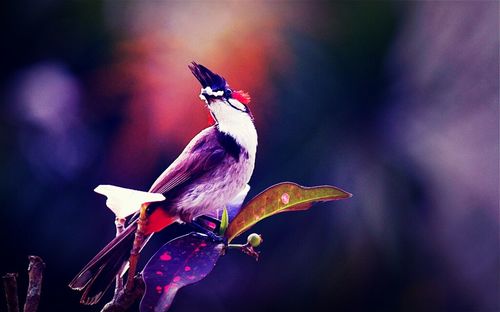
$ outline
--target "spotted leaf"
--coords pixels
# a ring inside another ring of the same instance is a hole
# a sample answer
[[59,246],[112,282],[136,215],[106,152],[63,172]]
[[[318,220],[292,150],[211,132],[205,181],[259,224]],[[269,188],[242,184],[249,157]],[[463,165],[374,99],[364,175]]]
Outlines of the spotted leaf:
[[199,281],[208,275],[215,265],[221,254],[223,244],[214,242],[205,235],[197,233],[191,233],[172,240],[159,249],[146,265],[143,271],[143,275],[146,286],[145,292],[140,304],[140,312],[148,312],[152,311],[159,312],[167,311],[170,307],[175,296],[178,290],[185,286]]
[[311,207],[315,203],[348,198],[352,196],[351,194],[333,186],[304,187],[294,183],[288,182],[284,182],[272,186],[262,192],[249,201],[239,212],[230,223],[225,233],[225,236],[229,242],[261,220],[278,213],[288,211],[305,210]]

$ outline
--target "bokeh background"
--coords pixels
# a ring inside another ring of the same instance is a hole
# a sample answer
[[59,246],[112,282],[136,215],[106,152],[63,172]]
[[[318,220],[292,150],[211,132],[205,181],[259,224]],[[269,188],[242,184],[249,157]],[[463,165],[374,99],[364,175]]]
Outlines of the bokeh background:
[[[21,0],[1,3],[2,54],[0,77],[0,168],[2,273],[18,271],[22,300],[27,282],[27,255],[38,254],[47,262],[40,311],[98,311],[102,305],[90,307],[79,306],[79,295],[65,286],[87,261],[114,236],[113,214],[105,208],[105,199],[91,190],[100,183],[146,190],[191,138],[207,125],[207,113],[198,98],[199,85],[186,66],[192,59],[224,75],[233,87],[248,90],[260,138],[250,197],[279,181],[293,181],[305,185],[334,184],[354,194],[349,200],[318,205],[311,211],[278,215],[253,228],[265,237],[260,262],[235,252],[223,257],[211,275],[199,283],[181,290],[171,311],[499,311],[499,5],[498,1],[340,2],[105,1]],[[175,225],[156,237],[146,250],[150,255],[163,243],[188,229]]]

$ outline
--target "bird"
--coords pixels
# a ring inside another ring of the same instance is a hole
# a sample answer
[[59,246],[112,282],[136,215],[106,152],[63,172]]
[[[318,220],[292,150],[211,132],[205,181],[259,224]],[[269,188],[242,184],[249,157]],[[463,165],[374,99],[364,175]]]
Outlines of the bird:
[[[140,202],[149,203],[146,211],[148,220],[144,227],[144,234],[148,237],[155,233],[176,222],[191,224],[200,216],[217,217],[218,212],[235,200],[242,202],[249,188],[248,183],[254,170],[258,139],[253,116],[249,108],[250,96],[244,91],[231,89],[225,78],[213,72],[201,64],[191,62],[188,66],[192,73],[201,85],[200,99],[204,102],[215,123],[200,132],[191,140],[180,154],[154,182],[147,192],[135,191],[107,185],[97,187],[95,191],[108,196],[107,204],[116,214],[129,215],[137,211]],[[70,283],[69,287],[83,292],[80,302],[87,305],[96,304],[113,282],[116,276],[125,271],[138,222],[136,217],[129,225],[98,253],[76,276]]]

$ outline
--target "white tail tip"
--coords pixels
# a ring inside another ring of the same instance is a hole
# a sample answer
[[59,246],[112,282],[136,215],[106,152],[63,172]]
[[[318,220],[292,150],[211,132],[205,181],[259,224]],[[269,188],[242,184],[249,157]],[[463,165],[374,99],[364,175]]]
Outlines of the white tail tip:
[[117,218],[124,218],[140,210],[141,205],[145,203],[165,201],[165,197],[159,193],[152,193],[141,191],[110,185],[99,185],[94,190],[94,191],[107,197],[106,205],[115,214]]

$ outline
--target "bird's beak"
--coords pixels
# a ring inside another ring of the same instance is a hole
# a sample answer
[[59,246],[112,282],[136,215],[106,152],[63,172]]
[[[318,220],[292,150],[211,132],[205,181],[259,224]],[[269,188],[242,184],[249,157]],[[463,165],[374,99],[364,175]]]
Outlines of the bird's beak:
[[214,73],[207,68],[202,65],[192,62],[189,66],[190,70],[200,83],[203,89],[211,88],[208,90],[223,90],[226,88],[227,84],[225,79],[219,75]]

